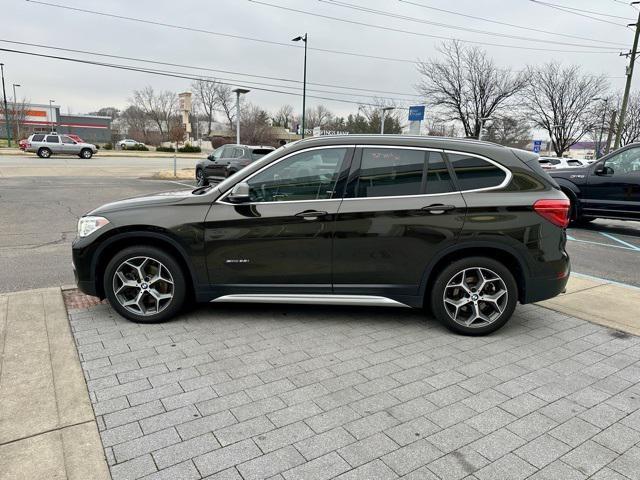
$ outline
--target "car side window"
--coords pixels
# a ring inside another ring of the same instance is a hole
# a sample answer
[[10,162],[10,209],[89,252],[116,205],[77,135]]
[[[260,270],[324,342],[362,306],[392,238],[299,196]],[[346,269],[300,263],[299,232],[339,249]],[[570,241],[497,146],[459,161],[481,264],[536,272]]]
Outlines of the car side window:
[[606,173],[615,176],[635,174],[633,175],[640,175],[640,147],[636,147],[625,150],[613,156],[605,162],[605,169]]
[[255,175],[247,181],[250,189],[250,202],[267,202],[330,199],[333,195],[336,183],[347,153],[348,148],[328,148],[326,149],[312,150],[293,155],[278,162]]
[[63,144],[75,144],[76,142],[69,137],[65,136],[61,136],[60,138],[61,138]]
[[222,153],[225,147],[223,146],[222,146],[218,148],[211,154],[210,159],[214,161],[219,159],[222,155]]
[[237,147],[235,148],[234,148],[232,157],[235,158],[243,158],[244,154],[244,149],[242,148]]
[[500,186],[506,177],[505,171],[493,164],[480,158],[468,155],[460,154],[448,154],[448,158],[454,169],[455,175],[457,179],[459,188],[463,191],[494,187]]
[[48,136],[47,136],[45,141],[48,143],[59,143],[59,137],[56,135],[50,135]]
[[37,134],[32,137],[32,142],[41,142],[44,140],[45,136],[46,135],[38,134]]
[[363,148],[362,156],[357,185],[355,191],[355,198],[415,195],[421,194],[423,190],[423,177],[429,152],[424,150],[381,148]]
[[455,190],[452,183],[450,174],[442,154],[435,152],[429,152],[426,188],[426,194],[435,194],[448,193]]

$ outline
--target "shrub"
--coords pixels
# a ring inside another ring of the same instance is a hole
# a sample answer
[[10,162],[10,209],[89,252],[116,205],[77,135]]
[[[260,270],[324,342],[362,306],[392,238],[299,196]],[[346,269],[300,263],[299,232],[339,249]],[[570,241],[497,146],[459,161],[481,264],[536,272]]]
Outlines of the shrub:
[[149,151],[148,147],[142,144],[136,144],[138,145],[130,146],[125,146],[125,150],[136,151]]
[[103,148],[105,149],[103,150],[111,150],[113,149],[113,145],[110,143],[106,143]]
[[168,147],[160,146],[156,148],[157,153],[158,152],[173,152],[177,151],[172,147]]
[[202,149],[198,146],[193,146],[188,144],[184,146],[179,148],[178,147],[178,152],[183,153],[200,153]]

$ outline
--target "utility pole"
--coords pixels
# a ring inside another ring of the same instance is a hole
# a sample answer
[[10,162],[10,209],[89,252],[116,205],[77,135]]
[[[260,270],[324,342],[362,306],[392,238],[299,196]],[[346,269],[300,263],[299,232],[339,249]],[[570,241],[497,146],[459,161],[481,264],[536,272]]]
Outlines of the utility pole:
[[600,158],[603,154],[602,142],[603,138],[603,134],[605,127],[606,117],[608,109],[608,104],[609,98],[603,98],[601,99],[604,103],[603,112],[599,135],[597,145],[597,149],[595,153],[595,157],[596,159]]
[[2,84],[4,107],[4,117],[6,133],[7,142],[9,147],[11,147],[11,136],[9,114],[5,89],[4,70],[4,64],[0,62],[0,69],[2,80]]
[[611,141],[615,128],[616,122],[616,118],[617,114],[616,110],[613,110],[611,116],[607,138],[604,152],[604,156],[608,154],[610,149]]
[[[622,132],[623,131],[626,114],[630,92],[633,74],[637,51],[638,43],[640,35],[640,13],[639,11],[637,23],[633,24],[629,24],[628,26],[635,26],[635,31],[633,47],[629,54],[621,54],[630,57],[630,61],[627,69],[626,76],[627,76],[624,94],[619,117],[618,124],[614,146],[614,150],[618,149],[620,145]],[[633,1],[630,5],[639,4],[640,1]]]
[[13,95],[14,93],[13,102],[13,113],[15,118],[16,132],[16,142],[18,142],[20,137],[20,127],[18,115],[16,113],[17,105],[16,87],[21,87],[21,85],[19,84],[13,84]]
[[238,88],[233,90],[234,93],[236,93],[236,144],[240,145],[240,123],[241,119],[240,116],[241,112],[240,105],[240,98],[241,94],[245,94],[250,92],[250,90],[241,88]]
[[395,109],[395,107],[387,106],[389,107],[383,107],[381,110],[381,134],[384,134],[384,130],[385,114],[387,111],[391,111]]

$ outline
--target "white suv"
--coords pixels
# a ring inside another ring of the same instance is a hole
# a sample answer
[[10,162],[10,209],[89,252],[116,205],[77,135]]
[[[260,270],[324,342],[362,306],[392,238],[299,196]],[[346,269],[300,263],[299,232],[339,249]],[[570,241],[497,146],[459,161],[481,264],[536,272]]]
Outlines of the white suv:
[[35,153],[42,158],[48,158],[54,154],[60,154],[77,155],[82,158],[89,159],[97,152],[97,147],[93,144],[78,142],[65,135],[54,133],[48,134],[32,134],[28,139],[25,151]]

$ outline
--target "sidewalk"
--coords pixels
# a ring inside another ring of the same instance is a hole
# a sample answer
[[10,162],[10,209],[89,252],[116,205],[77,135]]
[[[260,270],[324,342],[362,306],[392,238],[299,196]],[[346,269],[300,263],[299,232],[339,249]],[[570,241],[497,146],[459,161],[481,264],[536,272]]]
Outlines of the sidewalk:
[[[205,150],[201,153],[179,153],[149,151],[133,151],[111,150],[100,149],[95,155],[97,156],[110,157],[141,157],[139,158],[152,157],[156,158],[159,157],[174,158],[172,157],[187,159],[203,159],[211,151]],[[4,155],[13,156],[30,156],[35,157],[35,153],[26,153],[17,148],[0,148],[0,156]]]
[[0,479],[109,479],[109,474],[96,424],[76,350],[69,327],[67,314],[59,287],[0,295]]
[[640,335],[640,288],[628,286],[605,280],[573,273],[570,278],[566,293],[552,299],[538,303],[538,305],[578,318],[636,335]]

